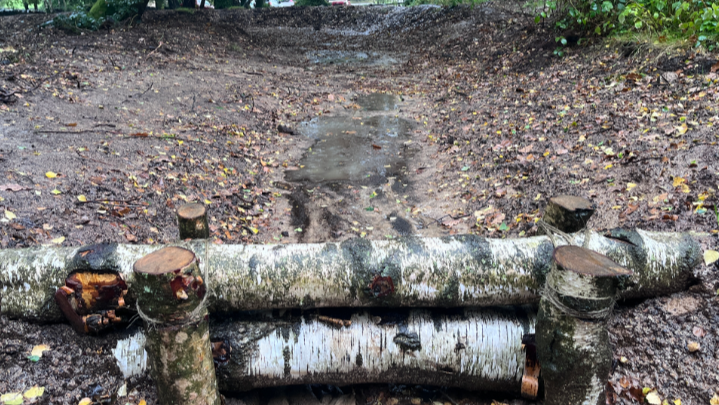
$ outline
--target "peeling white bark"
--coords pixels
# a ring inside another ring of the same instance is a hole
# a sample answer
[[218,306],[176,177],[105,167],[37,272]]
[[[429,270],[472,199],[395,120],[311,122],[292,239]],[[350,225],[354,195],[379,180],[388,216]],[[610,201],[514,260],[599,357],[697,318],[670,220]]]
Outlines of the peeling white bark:
[[[533,333],[537,315],[526,307],[515,311],[467,309],[452,315],[442,315],[423,310],[413,310],[397,324],[377,324],[378,319],[365,312],[355,313],[349,327],[339,327],[310,318],[300,318],[289,320],[245,321],[228,322],[210,326],[211,341],[226,340],[232,348],[230,362],[216,368],[220,390],[234,391],[281,385],[319,383],[327,384],[396,383],[426,384],[461,387],[469,389],[519,392],[525,361],[521,345],[523,334]],[[113,352],[126,377],[142,374],[145,370],[144,334],[139,332],[131,338],[120,341]]]
[[[466,235],[446,238],[401,238],[397,240],[370,241],[359,239],[338,243],[283,245],[218,245],[193,242],[175,244],[192,249],[201,260],[201,268],[216,293],[212,311],[233,311],[247,309],[314,307],[436,307],[513,305],[538,302],[540,290],[551,263],[552,244],[546,236],[517,239],[490,239]],[[588,248],[608,256],[616,262],[634,271],[632,279],[637,285],[626,292],[624,296],[643,297],[680,290],[685,287],[694,267],[700,262],[701,250],[696,242],[685,234],[649,232],[638,230],[629,234],[633,245],[593,233]],[[77,248],[43,248],[0,251],[0,293],[2,297],[0,313],[22,318],[55,321],[62,319],[51,297],[71,270]],[[132,302],[132,264],[138,259],[163,246],[117,245],[105,267],[119,272],[130,286],[128,302]],[[374,296],[368,287],[376,275],[392,277],[395,293],[381,297]],[[580,246],[584,237],[582,233],[574,236]]]
[[145,349],[146,337],[144,333],[139,332],[124,339],[118,340],[116,347],[112,351],[118,366],[122,373],[125,379],[127,379],[132,376],[138,376],[143,374],[147,369],[147,353]]

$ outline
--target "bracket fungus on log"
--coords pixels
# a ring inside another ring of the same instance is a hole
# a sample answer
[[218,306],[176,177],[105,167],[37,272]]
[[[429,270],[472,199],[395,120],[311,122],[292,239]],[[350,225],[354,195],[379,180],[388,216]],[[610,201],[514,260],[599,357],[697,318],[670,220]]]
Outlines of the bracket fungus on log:
[[542,373],[545,389],[545,405],[579,404],[603,405],[605,401],[604,390],[611,370],[612,353],[608,338],[607,323],[615,302],[620,277],[630,277],[631,271],[618,265],[605,256],[577,246],[562,246],[555,250],[553,256],[554,265],[547,278],[543,296],[540,303],[536,327],[536,340],[538,360],[542,366]]
[[146,346],[148,350],[152,376],[157,386],[158,396],[163,404],[186,404],[219,405],[221,401],[217,386],[210,343],[208,314],[205,304],[205,288],[195,254],[191,251],[176,247],[166,247],[143,257],[134,264],[135,288],[137,296],[136,308],[143,319],[147,328]]
[[76,331],[80,333],[99,332],[109,327],[110,323],[117,323],[124,320],[115,312],[125,306],[124,297],[127,293],[127,286],[123,279],[116,273],[99,273],[84,271],[71,273],[65,281],[65,285],[57,289],[54,296],[57,305]]

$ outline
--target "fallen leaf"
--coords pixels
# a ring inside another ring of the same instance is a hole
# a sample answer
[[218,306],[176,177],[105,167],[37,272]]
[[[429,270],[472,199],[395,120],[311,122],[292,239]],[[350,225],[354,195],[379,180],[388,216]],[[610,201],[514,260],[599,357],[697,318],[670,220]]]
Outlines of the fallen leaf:
[[697,337],[702,338],[706,335],[706,331],[701,327],[697,326],[694,326],[692,331],[693,335]]
[[692,353],[699,351],[701,347],[699,343],[697,342],[690,341],[687,345],[687,348],[691,354]]
[[139,132],[137,133],[133,133],[129,135],[132,137],[148,137],[149,135],[148,133],[144,132]]
[[661,405],[661,400],[656,390],[652,390],[652,391],[647,393],[645,397],[646,402],[647,402],[652,405]]
[[88,405],[92,404],[92,400],[91,399],[86,397],[86,398],[81,399],[78,405]]
[[57,190],[58,189],[53,189],[51,192],[52,194],[57,195],[61,194],[61,191]]
[[0,185],[0,191],[20,191],[26,189],[26,188],[20,185],[16,184],[9,183],[7,184]]
[[43,395],[44,391],[45,388],[43,387],[34,386],[28,390],[23,394],[24,397],[28,399],[32,399]]
[[1,396],[0,397],[0,402],[1,400],[4,405],[21,405],[23,402],[23,397],[21,393],[8,393]]
[[5,212],[5,216],[8,220],[12,220],[16,218],[16,216],[13,212],[6,210]]
[[[706,250],[704,253],[704,259],[705,263],[707,266],[712,264],[719,260],[719,252],[718,252],[714,250]],[[8,212],[9,211],[6,211],[6,217]]]
[[673,187],[675,187],[675,188],[686,182],[686,181],[684,178],[677,176],[673,178]]
[[711,73],[715,73],[715,72],[719,71],[719,62],[718,62],[711,66],[710,71]]
[[60,236],[60,237],[55,238],[51,240],[51,243],[56,244],[60,244],[64,242],[65,241],[65,237],[64,236]]
[[49,350],[50,348],[49,346],[42,344],[44,345],[36,345],[32,350],[30,356],[30,360],[36,362],[42,357],[43,352]]
[[52,179],[57,177],[57,173],[50,171],[49,171],[45,173],[46,177]]
[[634,183],[627,183],[627,191],[630,191],[638,185]]
[[142,400],[137,404],[140,405],[146,405],[146,401],[144,399]]
[[710,405],[719,405],[719,396],[718,394],[714,394],[714,395],[710,400]]
[[80,195],[76,198],[81,202],[87,202],[87,199],[85,195]]

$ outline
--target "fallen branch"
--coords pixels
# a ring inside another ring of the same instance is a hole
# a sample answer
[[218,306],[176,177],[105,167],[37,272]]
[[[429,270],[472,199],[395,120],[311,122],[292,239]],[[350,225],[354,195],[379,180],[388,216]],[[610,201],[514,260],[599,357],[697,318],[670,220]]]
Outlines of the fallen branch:
[[[472,234],[440,238],[403,238],[371,241],[359,238],[339,243],[267,245],[218,245],[200,241],[178,243],[194,252],[200,259],[202,271],[210,277],[214,294],[210,312],[226,312],[255,309],[341,307],[455,307],[536,304],[550,266],[554,247],[547,236],[516,239],[487,239]],[[129,286],[127,301],[130,306],[134,303],[132,262],[164,246],[111,244],[80,247],[46,247],[0,250],[0,293],[2,297],[0,313],[15,318],[54,321],[64,320],[51,298],[71,271],[81,270],[119,273]],[[702,256],[700,245],[687,234],[642,231],[615,230],[609,238],[593,232],[572,234],[576,245],[583,246],[586,234],[591,238],[586,248],[605,255],[620,265],[633,271],[629,288],[622,292],[622,298],[649,297],[683,290],[687,287]]]
[[[351,315],[351,323],[345,326],[327,323],[311,315],[274,317],[265,312],[259,318],[210,324],[210,339],[215,347],[224,347],[215,351],[216,374],[220,391],[241,391],[262,387],[315,383],[341,385],[371,383],[423,384],[481,390],[519,393],[525,362],[522,340],[526,334],[534,333],[535,313],[531,308],[521,307],[515,309],[501,310],[462,309],[451,313],[425,310],[415,310],[400,312],[375,312],[359,311]],[[142,364],[131,359],[143,359],[142,345],[125,342],[114,351],[120,365]],[[122,367],[126,377],[143,373],[143,367]],[[141,332],[131,339],[138,342],[146,340]]]

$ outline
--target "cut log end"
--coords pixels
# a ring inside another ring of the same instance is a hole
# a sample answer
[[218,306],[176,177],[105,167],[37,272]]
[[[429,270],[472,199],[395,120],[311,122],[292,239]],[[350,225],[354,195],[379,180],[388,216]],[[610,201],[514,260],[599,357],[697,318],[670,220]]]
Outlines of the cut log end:
[[597,277],[607,277],[628,276],[634,273],[630,270],[620,266],[606,256],[581,247],[573,246],[562,246],[554,250],[553,258],[557,265],[565,270],[588,276]]
[[207,219],[207,213],[204,205],[195,203],[196,204],[187,204],[180,207],[177,212],[180,239],[205,239],[209,237],[209,229]]
[[195,255],[192,251],[182,248],[172,247],[166,247],[143,257],[136,262],[133,267],[135,273],[154,275],[158,275],[172,273],[180,271],[195,263],[196,259]]
[[594,211],[595,209],[594,205],[588,200],[582,197],[566,195],[560,195],[550,199],[550,203],[554,204],[562,208],[567,211],[571,212],[582,211]]
[[576,232],[584,228],[595,210],[595,206],[588,200],[581,197],[566,195],[560,195],[550,199],[543,216],[543,221],[565,233],[571,233]]

